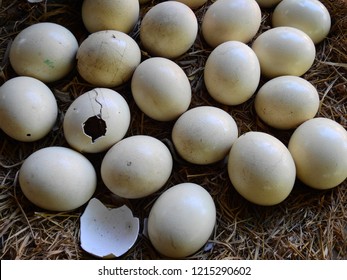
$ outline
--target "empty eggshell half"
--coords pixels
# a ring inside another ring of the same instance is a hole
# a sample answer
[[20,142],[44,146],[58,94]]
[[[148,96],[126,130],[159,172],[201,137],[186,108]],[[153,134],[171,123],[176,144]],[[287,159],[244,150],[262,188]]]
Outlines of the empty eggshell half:
[[124,254],[133,246],[137,239],[139,231],[139,219],[133,216],[132,211],[125,205],[118,208],[107,208],[102,202],[95,198],[92,198],[89,202],[85,210],[80,219],[80,239],[82,248],[89,253],[95,256],[107,259],[118,257]]
[[104,151],[123,138],[127,131],[130,124],[130,109],[125,99],[116,91],[106,88],[96,88],[81,95],[72,102],[65,114],[63,125],[64,135],[69,145],[80,152],[96,153]]

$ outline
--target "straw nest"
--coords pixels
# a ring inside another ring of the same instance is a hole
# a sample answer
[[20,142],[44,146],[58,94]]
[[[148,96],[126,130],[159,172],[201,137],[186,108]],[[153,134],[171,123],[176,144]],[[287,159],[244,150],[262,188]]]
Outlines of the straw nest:
[[[207,246],[188,258],[198,259],[347,259],[347,181],[333,189],[325,191],[316,191],[297,182],[290,196],[278,206],[263,207],[252,204],[243,199],[232,187],[225,166],[219,164],[204,166],[183,165],[176,162],[170,179],[161,192],[175,184],[183,182],[192,182],[200,184],[210,192],[214,199],[217,209],[217,223]],[[71,102],[78,96],[92,87],[83,81],[75,71],[64,79],[49,85],[55,94],[60,108],[60,120],[52,132],[42,140],[32,143],[19,143],[0,131],[0,259],[91,259],[92,257],[81,249],[79,242],[79,219],[85,207],[67,213],[48,212],[33,205],[24,197],[18,185],[17,174],[23,160],[33,152],[43,147],[57,145],[66,146],[61,127],[63,114]],[[331,14],[332,20],[331,32],[323,42],[317,45],[317,55],[313,67],[303,76],[319,90],[321,104],[318,115],[333,119],[347,129],[347,0],[324,0],[323,2]],[[34,23],[44,21],[56,22],[65,26],[73,32],[80,42],[88,35],[82,24],[80,10],[82,1],[42,1],[38,3],[29,3],[36,1],[12,0],[2,0],[0,4],[0,80],[1,84],[15,75],[9,64],[8,51],[11,40],[24,28]],[[193,93],[192,107],[205,104],[216,106],[230,112],[235,119],[242,133],[252,130],[265,131],[277,137],[286,144],[292,131],[278,131],[267,126],[258,119],[254,111],[252,99],[242,105],[230,107],[218,104],[209,97],[204,87],[202,75],[206,59],[211,51],[199,35],[194,46],[183,56],[175,61],[185,70],[191,82]],[[161,140],[169,139],[173,123],[164,123],[156,122],[143,115],[134,104],[129,89],[129,83],[117,89],[128,101],[132,114],[131,126],[127,135],[145,134],[154,136]],[[116,207],[127,204],[141,221],[147,216],[159,192],[144,199],[132,200],[121,199],[110,193],[100,182],[94,196],[110,207]],[[140,234],[134,247],[120,258],[125,259],[157,259],[162,258],[154,249],[147,238]],[[270,28],[271,10],[264,10],[260,32]],[[103,154],[97,154],[88,156],[98,170]],[[212,1],[208,2],[195,12],[200,23],[204,13]],[[152,6],[160,1],[152,1],[141,8],[141,17]],[[135,40],[139,40],[139,22],[131,34]]]

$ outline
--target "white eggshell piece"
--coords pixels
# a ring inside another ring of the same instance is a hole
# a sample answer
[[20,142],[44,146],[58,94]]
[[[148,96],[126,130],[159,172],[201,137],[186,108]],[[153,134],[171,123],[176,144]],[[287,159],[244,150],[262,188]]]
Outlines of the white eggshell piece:
[[139,231],[139,219],[133,216],[132,212],[125,204],[122,207],[109,209],[101,202],[97,199],[93,198],[89,202],[80,220],[81,224],[81,247],[90,254],[103,258],[111,258],[118,257],[124,254],[133,246],[137,239]]

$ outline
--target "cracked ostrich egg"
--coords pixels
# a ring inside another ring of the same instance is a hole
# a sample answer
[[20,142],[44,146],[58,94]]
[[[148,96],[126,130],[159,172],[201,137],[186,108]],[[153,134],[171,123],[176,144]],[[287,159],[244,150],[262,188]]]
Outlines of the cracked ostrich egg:
[[82,78],[91,84],[100,87],[115,87],[123,84],[129,80],[136,68],[141,63],[141,51],[134,39],[125,33],[114,30],[103,30],[90,34],[81,44],[77,52],[77,69]]
[[116,91],[106,88],[96,88],[83,94],[73,101],[67,110],[64,119],[63,125],[64,135],[69,145],[80,152],[95,153],[105,151],[125,136],[130,124],[130,109],[125,99]]

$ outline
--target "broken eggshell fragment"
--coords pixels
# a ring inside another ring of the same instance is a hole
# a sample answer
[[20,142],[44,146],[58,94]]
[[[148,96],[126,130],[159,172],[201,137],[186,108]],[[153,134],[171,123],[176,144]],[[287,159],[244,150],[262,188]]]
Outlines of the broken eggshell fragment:
[[70,106],[66,112],[63,124],[63,128],[65,137],[70,146],[80,152],[95,153],[104,151],[123,138],[129,128],[130,122],[130,109],[125,99],[117,92],[113,90],[105,88],[96,88],[79,96]]
[[125,205],[118,208],[108,209],[103,203],[94,197],[89,202],[80,220],[81,246],[87,252],[95,256],[107,259],[121,256],[129,250],[134,244],[137,239],[139,231],[139,219],[133,216],[132,211]]

